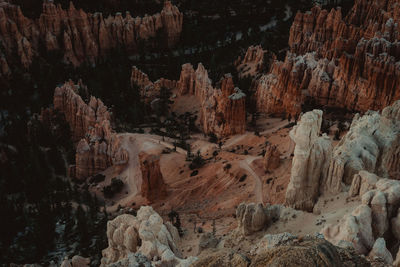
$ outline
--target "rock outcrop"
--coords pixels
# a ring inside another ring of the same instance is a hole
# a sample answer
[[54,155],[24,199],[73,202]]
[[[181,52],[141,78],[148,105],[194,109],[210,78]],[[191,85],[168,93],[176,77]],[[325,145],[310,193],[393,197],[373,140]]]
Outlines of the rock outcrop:
[[172,233],[164,223],[162,218],[150,206],[142,206],[139,210],[136,217],[128,214],[121,215],[113,220],[108,222],[107,227],[108,248],[104,249],[102,253],[103,257],[101,261],[101,266],[135,266],[139,263],[138,260],[145,261],[145,256],[152,266],[188,266],[196,260],[192,256],[187,259],[182,259],[177,244],[179,236]]
[[289,206],[298,209],[311,211],[319,196],[320,190],[324,190],[324,182],[326,179],[329,163],[331,157],[332,147],[330,139],[326,134],[319,136],[322,120],[322,111],[318,110],[314,110],[303,115],[297,126],[292,129],[290,133],[290,137],[296,144],[294,152],[294,157],[292,163],[291,178],[286,193],[285,203]]
[[267,145],[266,150],[264,157],[264,166],[266,171],[271,171],[278,168],[280,165],[281,158],[280,160],[281,153],[276,145]]
[[75,85],[71,80],[62,86],[55,89],[54,98],[54,108],[64,114],[66,120],[70,126],[73,141],[78,142],[76,149],[76,165],[71,168],[70,175],[80,179],[88,177],[102,171],[111,166],[124,166],[128,161],[128,154],[126,150],[122,148],[121,141],[119,137],[112,129],[110,120],[111,116],[107,108],[101,100],[91,97],[87,105],[77,93],[82,86],[81,84]]
[[207,71],[200,62],[195,72],[194,67],[189,64],[183,65],[181,75],[178,84],[178,90],[181,95],[189,94],[197,96],[201,104],[200,121],[200,126],[206,134],[214,133],[218,136],[226,136],[244,133],[246,120],[245,99],[246,95],[238,88],[234,86],[233,80],[231,74],[226,74],[220,81],[217,88],[213,87]]
[[361,171],[357,174],[355,174],[349,191],[349,195],[350,197],[361,196],[365,194],[367,192],[375,188],[375,185],[380,178],[376,175],[368,172],[366,171]]
[[166,186],[164,182],[163,176],[160,169],[160,157],[155,155],[148,154],[142,151],[139,155],[140,166],[142,174],[141,195],[147,199],[147,200],[152,201],[156,199],[160,199],[164,198],[167,194],[166,190]]
[[90,265],[90,260],[89,258],[85,258],[80,256],[73,256],[71,260],[69,260],[67,256],[63,261],[60,266],[63,267],[89,267]]
[[137,86],[139,89],[140,97],[145,103],[149,104],[160,97],[161,88],[164,88],[170,90],[177,88],[177,81],[161,78],[154,82],[150,81],[147,74],[146,74],[140,70],[135,66],[133,66],[131,76],[131,86],[133,87]]
[[349,131],[335,148],[333,154],[328,173],[327,186],[332,193],[340,192],[342,188],[342,182],[348,185],[352,183],[354,175],[363,170],[373,173],[381,177],[386,177],[394,179],[399,179],[400,169],[400,101],[397,101],[391,106],[386,107],[381,113],[372,111],[368,112],[361,117],[357,114],[354,118]]
[[[46,52],[61,51],[64,55],[64,62],[77,66],[84,62],[95,63],[97,59],[106,55],[113,49],[125,49],[127,53],[132,54],[138,51],[138,42],[145,41],[150,46],[158,46],[173,47],[179,40],[182,29],[183,15],[170,1],[165,1],[163,10],[159,13],[151,16],[139,17],[134,18],[127,12],[124,18],[120,12],[113,16],[103,17],[102,13],[89,14],[75,8],[72,2],[67,10],[62,9],[61,5],[56,5],[53,1],[47,0],[43,2],[43,12],[37,21],[24,16],[20,7],[7,3],[0,6],[0,42],[4,48],[5,60],[9,62],[16,60],[14,54],[23,67],[28,68],[31,64],[34,56],[39,55],[42,45]],[[166,40],[157,40],[160,30],[164,35]],[[2,59],[2,71],[6,65]]]
[[386,247],[386,243],[384,239],[382,238],[378,238],[375,243],[370,253],[369,252],[369,257],[373,259],[375,258],[379,258],[383,260],[384,260],[385,263],[391,265],[393,262],[393,258],[391,254]]
[[300,113],[303,105],[337,107],[364,112],[368,110],[378,110],[390,105],[400,98],[399,68],[400,56],[399,30],[400,17],[397,11],[398,1],[390,1],[386,4],[376,0],[372,1],[356,0],[352,10],[347,17],[343,18],[341,8],[333,9],[329,12],[316,6],[309,12],[304,13],[298,12],[291,28],[289,42],[290,49],[284,62],[275,61],[271,67],[270,72],[262,76],[258,81],[256,87],[256,95],[257,107],[259,111],[270,113],[281,113],[286,112],[295,115]]
[[[263,61],[265,60],[264,55],[268,52],[263,50],[263,48],[259,45],[255,46],[250,46],[243,57],[238,57],[238,58],[234,63],[238,72],[240,78],[249,77],[247,76],[253,77],[257,75],[262,69],[265,64],[269,64],[268,63]],[[271,59],[276,59],[276,57],[272,55]]]
[[[400,181],[381,178],[373,185],[369,185],[372,189],[362,195],[361,199],[362,203],[350,214],[345,215],[341,221],[335,225],[327,225],[322,231],[326,239],[336,245],[340,245],[350,244],[354,247],[357,253],[368,255],[375,246],[376,241],[380,238],[389,238],[386,242],[393,242],[392,237],[398,238],[399,229],[397,221],[400,204]],[[375,248],[375,252],[377,253],[378,248]],[[383,250],[381,245],[379,251]],[[378,244],[383,243],[380,240]]]
[[236,218],[238,222],[238,228],[243,235],[247,236],[264,229],[270,225],[270,224],[279,219],[280,215],[280,206],[276,205],[269,205],[265,206],[261,203],[257,204],[251,203],[249,204],[241,203],[238,207],[236,211]]

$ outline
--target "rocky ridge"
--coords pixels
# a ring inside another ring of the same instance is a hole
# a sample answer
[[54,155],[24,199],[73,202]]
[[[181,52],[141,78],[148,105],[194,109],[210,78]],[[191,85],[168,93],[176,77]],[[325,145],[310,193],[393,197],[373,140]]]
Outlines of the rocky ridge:
[[[84,62],[95,63],[97,59],[106,55],[114,49],[124,49],[131,54],[137,52],[139,43],[143,41],[154,47],[159,43],[165,42],[165,47],[173,47],[179,40],[182,29],[183,15],[170,1],[166,1],[162,12],[149,16],[133,18],[127,11],[124,18],[121,12],[113,16],[103,17],[102,13],[87,13],[82,10],[77,10],[71,2],[69,8],[65,10],[60,5],[56,5],[53,1],[47,0],[43,2],[43,12],[38,20],[33,20],[24,16],[20,7],[6,2],[0,7],[0,40],[2,47],[0,54],[2,75],[10,72],[9,64],[19,64],[28,69],[34,57],[41,54],[41,46],[46,52],[59,51],[63,53],[64,62],[76,66]],[[160,30],[165,34],[165,40],[158,40]]]
[[289,45],[290,49],[284,62],[276,61],[271,65],[271,70],[260,78],[255,87],[255,99],[259,111],[270,113],[289,113],[296,116],[302,111],[302,105],[338,107],[357,111],[378,110],[390,105],[396,100],[400,99],[399,80],[400,47],[398,42],[400,19],[397,9],[398,1],[389,1],[387,5],[380,1],[357,0],[348,16],[343,18],[340,8],[328,11],[316,6],[309,12],[304,13],[298,12],[290,31]]

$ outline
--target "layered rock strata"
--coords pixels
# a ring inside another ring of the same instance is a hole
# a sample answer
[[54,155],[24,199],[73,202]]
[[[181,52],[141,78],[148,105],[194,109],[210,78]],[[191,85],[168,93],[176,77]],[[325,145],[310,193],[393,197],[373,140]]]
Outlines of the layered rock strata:
[[377,1],[356,0],[354,5],[348,16],[343,18],[340,8],[328,11],[316,6],[309,12],[297,14],[290,31],[289,45],[290,49],[284,62],[275,61],[271,68],[270,72],[262,76],[255,87],[256,93],[257,107],[259,111],[270,113],[290,113],[295,116],[300,113],[303,105],[338,107],[357,111],[378,110],[390,105],[400,98],[400,67],[400,51],[399,34],[400,16],[397,8],[400,2],[396,0],[387,2]]
[[[239,57],[234,63],[238,72],[240,78],[249,77],[247,76],[253,77],[260,73],[265,65],[270,62],[265,62],[265,55],[267,52],[259,45],[256,46],[250,46],[243,57]],[[277,59],[273,54],[270,60]]]
[[[2,73],[7,70],[6,63],[18,61],[23,67],[28,68],[31,64],[34,56],[41,54],[43,49],[47,52],[60,51],[64,54],[64,61],[75,66],[79,65],[84,62],[95,63],[97,59],[106,55],[114,49],[124,49],[131,54],[137,52],[139,42],[143,41],[152,47],[164,42],[166,47],[171,47],[179,41],[182,29],[183,15],[170,1],[166,1],[162,12],[151,16],[133,18],[128,11],[124,16],[120,13],[104,18],[102,13],[91,14],[75,8],[72,2],[67,10],[62,9],[61,5],[56,5],[53,1],[47,0],[43,2],[43,12],[37,21],[24,16],[20,7],[5,2],[0,8],[0,42],[2,46],[0,53],[6,55],[1,61]],[[160,32],[164,32],[165,40],[158,40]]]
[[290,137],[296,144],[294,152],[294,157],[292,163],[291,178],[286,192],[285,203],[291,207],[304,210],[311,211],[319,196],[321,190],[324,190],[324,182],[326,178],[332,151],[331,139],[326,134],[319,136],[322,120],[322,111],[315,110],[304,114],[298,124],[290,132]]
[[75,85],[71,80],[62,86],[55,89],[54,98],[54,108],[64,114],[66,120],[70,126],[73,141],[78,142],[76,149],[76,165],[70,169],[70,174],[79,179],[85,178],[98,173],[113,165],[118,166],[124,166],[128,161],[128,152],[122,147],[120,138],[112,129],[110,120],[111,116],[107,108],[101,100],[91,97],[87,105],[78,94],[79,89],[81,85]]
[[381,113],[373,111],[368,112],[363,116],[356,115],[347,134],[341,140],[334,150],[332,159],[330,163],[326,185],[332,193],[336,193],[342,191],[342,183],[351,185],[354,175],[363,170],[373,173],[381,177],[385,177],[399,180],[400,174],[400,101],[397,101],[391,106],[386,107]]
[[103,257],[101,261],[101,266],[139,266],[139,260],[145,262],[151,262],[151,266],[188,266],[197,259],[190,257],[182,260],[177,244],[180,238],[175,227],[170,224],[165,224],[159,214],[154,211],[152,207],[148,206],[142,206],[137,213],[137,217],[127,214],[121,215],[113,220],[108,222],[107,229],[108,247],[102,251]]

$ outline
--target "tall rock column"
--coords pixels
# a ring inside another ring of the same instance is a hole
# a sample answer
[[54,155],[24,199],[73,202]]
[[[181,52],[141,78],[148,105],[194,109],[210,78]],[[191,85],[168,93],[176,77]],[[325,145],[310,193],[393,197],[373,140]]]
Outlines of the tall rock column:
[[313,207],[317,200],[320,192],[320,185],[326,178],[327,172],[332,151],[332,147],[330,139],[326,134],[319,136],[322,120],[322,111],[318,110],[314,110],[304,114],[297,126],[294,127],[290,133],[290,137],[296,144],[292,166],[290,182],[287,189],[285,201],[287,205],[297,209],[312,211]]

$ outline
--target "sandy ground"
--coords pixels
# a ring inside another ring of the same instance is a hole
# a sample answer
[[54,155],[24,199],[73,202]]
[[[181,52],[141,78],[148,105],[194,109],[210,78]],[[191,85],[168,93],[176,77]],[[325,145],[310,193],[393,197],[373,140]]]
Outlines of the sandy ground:
[[[200,237],[206,232],[212,232],[214,220],[218,237],[224,237],[228,240],[238,240],[236,236],[230,239],[236,232],[237,223],[235,218],[236,208],[240,203],[245,202],[280,204],[284,203],[286,189],[290,179],[291,163],[295,144],[290,140],[289,135],[288,121],[277,118],[269,118],[262,115],[257,122],[258,136],[251,132],[224,139],[222,147],[210,142],[203,134],[193,134],[188,142],[191,146],[192,153],[200,152],[205,162],[204,166],[198,169],[196,174],[189,168],[190,162],[186,160],[187,151],[178,148],[176,152],[172,151],[173,145],[173,139],[147,134],[120,134],[123,147],[129,152],[129,164],[123,169],[110,168],[104,172],[106,180],[98,185],[91,188],[101,198],[101,188],[110,183],[113,177],[119,177],[125,184],[123,191],[112,199],[107,201],[109,211],[116,211],[119,205],[126,210],[131,208],[137,209],[142,205],[150,205],[167,220],[167,214],[172,210],[176,210],[180,215],[183,229],[185,234],[181,241],[182,255],[187,256],[198,255],[199,251],[198,245]],[[270,226],[265,232],[261,232],[247,238],[240,238],[238,243],[228,241],[227,245],[247,253],[251,246],[266,233],[274,234],[284,232],[288,232],[301,235],[318,233],[326,224],[335,223],[341,219],[345,213],[351,212],[359,203],[355,201],[348,201],[345,193],[334,197],[328,196],[322,196],[316,206],[314,214],[289,209],[281,220]],[[167,197],[163,199],[158,199],[151,203],[141,197],[139,190],[142,180],[138,156],[141,151],[151,154],[160,155],[160,167],[164,181],[167,186]],[[267,143],[277,145],[281,153],[281,166],[273,171],[264,171],[263,153]],[[180,100],[174,103],[175,112],[184,112],[184,107]],[[193,99],[184,99],[195,109],[197,104]],[[215,151],[219,152],[217,156],[212,156]]]

